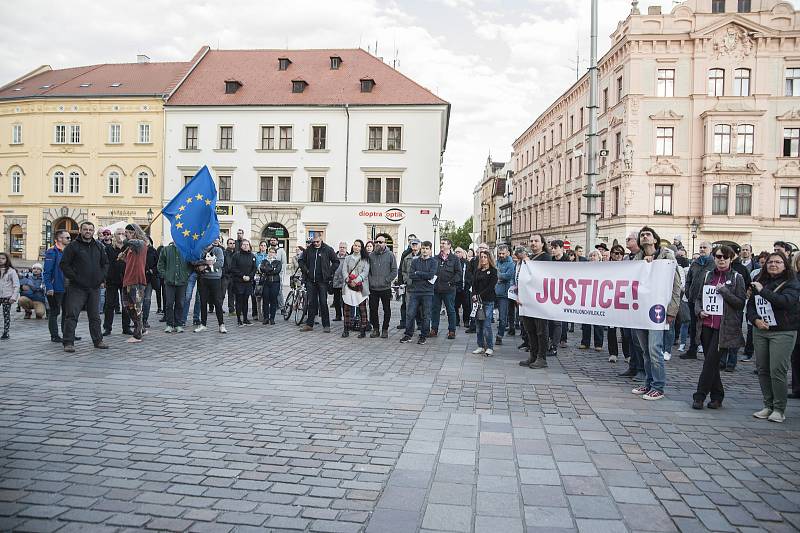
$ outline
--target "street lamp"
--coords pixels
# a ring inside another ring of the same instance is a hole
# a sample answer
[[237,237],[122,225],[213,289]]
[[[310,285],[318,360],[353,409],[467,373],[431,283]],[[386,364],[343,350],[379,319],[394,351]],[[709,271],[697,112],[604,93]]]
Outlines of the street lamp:
[[434,235],[433,242],[433,250],[435,256],[436,248],[437,236],[437,232],[439,225],[439,220],[440,220],[436,213],[434,214],[432,218],[433,231]]
[[692,254],[696,253],[695,252],[695,240],[697,236],[697,233],[699,229],[699,223],[696,218],[693,218],[690,224],[691,235],[692,243]]
[[150,227],[152,223],[154,214],[152,208],[149,208],[146,214],[147,218],[148,225],[147,226],[147,234],[149,237],[150,233]]

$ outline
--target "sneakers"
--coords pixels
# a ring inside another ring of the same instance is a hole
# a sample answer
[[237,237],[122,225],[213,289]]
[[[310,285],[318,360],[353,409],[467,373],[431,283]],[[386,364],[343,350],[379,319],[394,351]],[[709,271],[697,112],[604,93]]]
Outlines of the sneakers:
[[752,355],[748,355],[746,354],[738,360],[741,362],[751,362],[753,357]]
[[417,342],[418,345],[422,345],[426,344],[426,338],[422,336],[420,336]]
[[244,326],[250,326],[254,324],[249,320],[244,320],[243,323]]
[[64,352],[69,353],[74,353],[75,351],[75,349],[73,345],[64,345],[63,350]]
[[499,336],[495,338],[495,345],[501,345],[503,344],[502,340],[503,341],[502,337],[499,337]]
[[638,395],[642,395],[646,394],[651,391],[648,387],[644,386],[640,386],[633,389],[631,390],[632,394]]
[[785,416],[781,411],[775,410],[769,415],[768,419],[769,421],[779,423],[783,423],[785,420]]
[[671,358],[671,353],[666,351],[664,351],[663,354],[664,361],[669,361]]
[[195,333],[199,333],[203,332],[207,330],[207,327],[202,325],[197,326],[193,331]]
[[329,326],[327,327],[323,327],[323,332],[325,333],[329,333],[331,332],[331,328]]
[[184,328],[182,326],[178,326],[174,328],[174,333],[182,333],[184,332]]
[[637,371],[633,369],[629,368],[629,369],[621,373],[617,374],[617,376],[622,377],[634,377],[637,375]]
[[174,331],[173,327],[172,326],[168,326],[164,329],[164,333],[173,333]]
[[449,340],[454,340],[456,336],[455,331],[448,331],[447,338]]
[[581,350],[588,350],[589,348],[589,346],[584,344],[581,344],[577,347]]
[[612,363],[616,363],[617,361],[617,356],[613,355],[610,355],[608,359],[608,362]]
[[681,343],[678,348],[678,351],[683,352],[684,352],[686,348],[686,344],[685,343]]
[[702,354],[703,352],[704,354],[702,345],[698,345],[697,349],[697,353]]
[[494,352],[493,349],[489,348],[490,349],[486,349],[486,350],[484,353],[485,356],[490,357],[492,356]]
[[652,401],[661,399],[664,397],[664,393],[660,391],[653,389],[643,395],[642,396],[643,399]]
[[479,355],[484,353],[485,351],[483,348],[479,347],[472,351],[472,354]]
[[227,332],[227,330],[224,324],[219,326],[219,333],[224,334],[228,333]]
[[765,408],[761,410],[754,413],[753,412],[753,417],[760,419],[768,419],[771,415],[773,413],[772,409],[766,408]]
[[595,345],[594,350],[598,352],[602,352],[603,349],[602,346],[596,346]]
[[410,336],[406,335],[402,335],[404,336],[400,339],[400,343],[408,343],[412,340]]

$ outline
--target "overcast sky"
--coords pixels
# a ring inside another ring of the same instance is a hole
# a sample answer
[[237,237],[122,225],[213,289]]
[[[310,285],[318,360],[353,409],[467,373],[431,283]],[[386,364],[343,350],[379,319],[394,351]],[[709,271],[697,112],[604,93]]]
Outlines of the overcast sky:
[[[296,1],[253,0],[217,1],[187,0],[59,0],[0,0],[0,19],[5,29],[0,36],[0,86],[44,63],[56,68],[108,62],[132,62],[142,52],[155,61],[175,60],[188,61],[204,43],[216,48],[307,48],[368,47],[389,62],[396,56],[401,71],[452,104],[449,139],[445,156],[442,218],[462,223],[472,212],[472,189],[479,179],[489,152],[495,161],[508,161],[512,143],[536,117],[576,79],[576,55],[580,53],[579,73],[585,72],[588,58],[589,0],[403,0],[399,2],[374,0]],[[599,56],[608,50],[610,34],[630,10],[630,0],[600,0]],[[666,11],[673,3],[669,0],[643,0],[638,7],[645,13],[648,5],[661,4]]]

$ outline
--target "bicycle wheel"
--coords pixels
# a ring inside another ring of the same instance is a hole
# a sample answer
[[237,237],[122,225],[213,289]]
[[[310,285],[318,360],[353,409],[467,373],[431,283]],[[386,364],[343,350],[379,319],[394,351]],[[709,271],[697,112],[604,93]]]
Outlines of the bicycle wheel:
[[295,318],[294,320],[296,325],[300,325],[303,321],[305,319],[307,310],[306,305],[306,301],[305,294],[299,293],[295,301]]
[[290,292],[286,297],[283,307],[281,311],[283,317],[285,321],[288,321],[291,316],[294,309],[293,305],[294,303],[294,292]]

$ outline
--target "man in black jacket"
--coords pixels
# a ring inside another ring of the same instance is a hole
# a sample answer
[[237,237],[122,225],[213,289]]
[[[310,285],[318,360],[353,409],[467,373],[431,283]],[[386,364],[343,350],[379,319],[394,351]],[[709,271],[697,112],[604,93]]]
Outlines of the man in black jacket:
[[328,285],[339,265],[339,259],[335,251],[329,246],[323,242],[320,236],[315,236],[312,241],[312,245],[308,247],[302,259],[306,273],[307,299],[309,307],[307,321],[300,331],[312,331],[317,313],[320,313],[324,332],[330,332],[330,315],[327,300]]
[[434,292],[431,316],[431,324],[430,337],[437,337],[442,305],[444,303],[448,319],[448,332],[447,337],[450,341],[455,338],[456,317],[455,306],[456,291],[460,278],[460,260],[452,251],[452,244],[450,240],[443,237],[440,241],[440,253],[435,258],[438,264],[437,276],[434,285]]
[[[533,369],[543,368],[547,367],[546,359],[549,348],[548,321],[544,319],[522,316],[521,320],[527,340],[530,355],[528,359],[519,362],[519,366],[527,366]],[[553,261],[547,250],[544,237],[540,234],[533,234],[530,239],[530,245],[531,253],[530,257],[527,261]],[[524,305],[524,302],[518,300],[519,305]]]
[[[400,285],[406,284],[408,280],[404,280],[402,269],[403,262],[408,255],[412,253],[411,242],[417,240],[416,234],[410,234],[408,237],[408,245],[401,255],[401,257],[398,263],[398,274],[397,283]],[[400,322],[396,329],[405,330],[406,303],[406,298],[404,297],[401,304],[401,315]]]
[[122,286],[122,280],[126,265],[124,260],[119,259],[120,254],[126,250],[124,243],[126,237],[124,227],[116,229],[111,244],[105,246],[105,250],[108,260],[108,267],[105,279],[105,287],[106,291],[104,307],[103,336],[111,335],[116,309],[121,307],[122,317],[122,332],[126,335],[132,335],[131,322],[127,307],[121,305],[120,293]]
[[233,254],[238,250],[237,241],[229,237],[226,242],[226,247],[224,251],[224,263],[222,277],[222,287],[223,295],[227,292],[227,301],[228,311],[230,315],[235,314],[235,299],[236,297],[229,270],[232,263]]
[[105,280],[109,265],[109,258],[103,246],[93,238],[94,226],[91,222],[83,222],[80,227],[80,235],[65,248],[60,266],[66,280],[66,289],[63,304],[65,316],[63,331],[63,341],[64,351],[70,353],[74,352],[75,331],[81,309],[86,308],[90,332],[94,346],[100,349],[108,349],[107,345],[103,343],[99,310],[99,290]]

